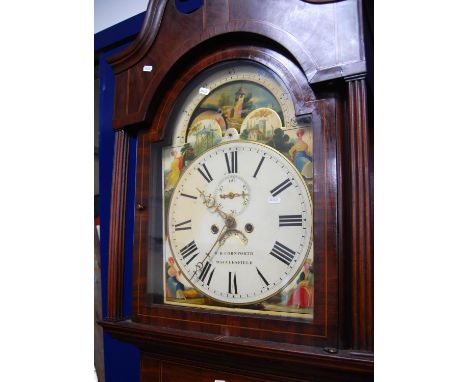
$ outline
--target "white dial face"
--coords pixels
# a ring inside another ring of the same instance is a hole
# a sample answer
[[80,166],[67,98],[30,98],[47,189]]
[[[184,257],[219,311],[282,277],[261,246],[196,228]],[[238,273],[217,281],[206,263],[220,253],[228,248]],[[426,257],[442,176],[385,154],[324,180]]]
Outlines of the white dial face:
[[277,293],[295,277],[308,255],[312,241],[312,206],[308,189],[302,177],[288,159],[270,147],[259,143],[243,141],[234,141],[216,146],[193,161],[182,175],[174,190],[169,208],[167,228],[171,247],[175,260],[186,278],[202,293],[218,301],[233,304],[247,304],[261,301]]

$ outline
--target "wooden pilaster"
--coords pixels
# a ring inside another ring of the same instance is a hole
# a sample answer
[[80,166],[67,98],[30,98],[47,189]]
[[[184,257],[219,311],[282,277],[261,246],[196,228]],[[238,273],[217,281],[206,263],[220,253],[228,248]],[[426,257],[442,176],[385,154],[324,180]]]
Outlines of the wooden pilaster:
[[110,222],[108,270],[107,311],[106,320],[113,321],[117,321],[123,319],[123,284],[125,237],[125,213],[127,189],[127,177],[129,146],[129,137],[125,131],[122,130],[115,132],[114,160],[111,201]]
[[347,136],[349,152],[347,170],[348,199],[346,204],[349,209],[347,216],[347,223],[349,230],[349,242],[348,249],[350,269],[351,295],[351,347],[355,349],[373,350],[373,236],[371,194],[371,184],[370,147],[368,125],[365,75],[357,75],[346,78],[347,92],[347,98],[348,132]]

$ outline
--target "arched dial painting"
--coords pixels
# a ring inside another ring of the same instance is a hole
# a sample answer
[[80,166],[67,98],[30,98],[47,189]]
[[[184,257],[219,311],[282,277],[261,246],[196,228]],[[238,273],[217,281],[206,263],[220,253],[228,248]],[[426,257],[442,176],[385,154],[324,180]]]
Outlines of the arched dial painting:
[[172,138],[162,151],[162,185],[164,225],[163,252],[164,303],[198,307],[207,309],[232,310],[263,314],[313,318],[314,296],[313,201],[311,196],[313,183],[312,130],[310,119],[305,119],[306,123],[297,123],[293,102],[287,87],[274,72],[262,64],[246,60],[234,60],[215,65],[193,79],[182,92],[172,110],[170,120]]

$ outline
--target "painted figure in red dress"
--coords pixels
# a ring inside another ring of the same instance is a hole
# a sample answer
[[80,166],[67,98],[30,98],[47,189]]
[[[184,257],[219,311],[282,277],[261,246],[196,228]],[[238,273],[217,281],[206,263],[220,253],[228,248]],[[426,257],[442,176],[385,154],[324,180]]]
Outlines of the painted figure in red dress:
[[303,309],[305,309],[313,307],[314,299],[314,279],[313,264],[311,260],[307,259],[303,267],[303,271],[301,272],[297,281],[297,285],[290,293],[287,305],[292,306]]

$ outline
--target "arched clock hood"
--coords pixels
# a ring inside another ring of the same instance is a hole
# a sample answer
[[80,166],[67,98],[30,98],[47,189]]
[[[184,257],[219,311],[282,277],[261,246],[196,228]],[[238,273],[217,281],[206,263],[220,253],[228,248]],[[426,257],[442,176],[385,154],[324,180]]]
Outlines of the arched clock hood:
[[363,37],[359,27],[361,15],[359,0],[329,2],[293,0],[286,1],[239,0],[205,1],[202,7],[189,14],[178,12],[175,1],[165,0],[150,0],[142,29],[135,41],[126,49],[108,60],[116,76],[115,89],[115,110],[113,122],[114,128],[118,129],[145,121],[154,95],[158,90],[167,73],[184,55],[200,46],[209,44],[210,40],[218,38],[226,38],[238,44],[248,44],[256,38],[274,42],[283,48],[298,64],[310,84],[365,72],[364,46]]

